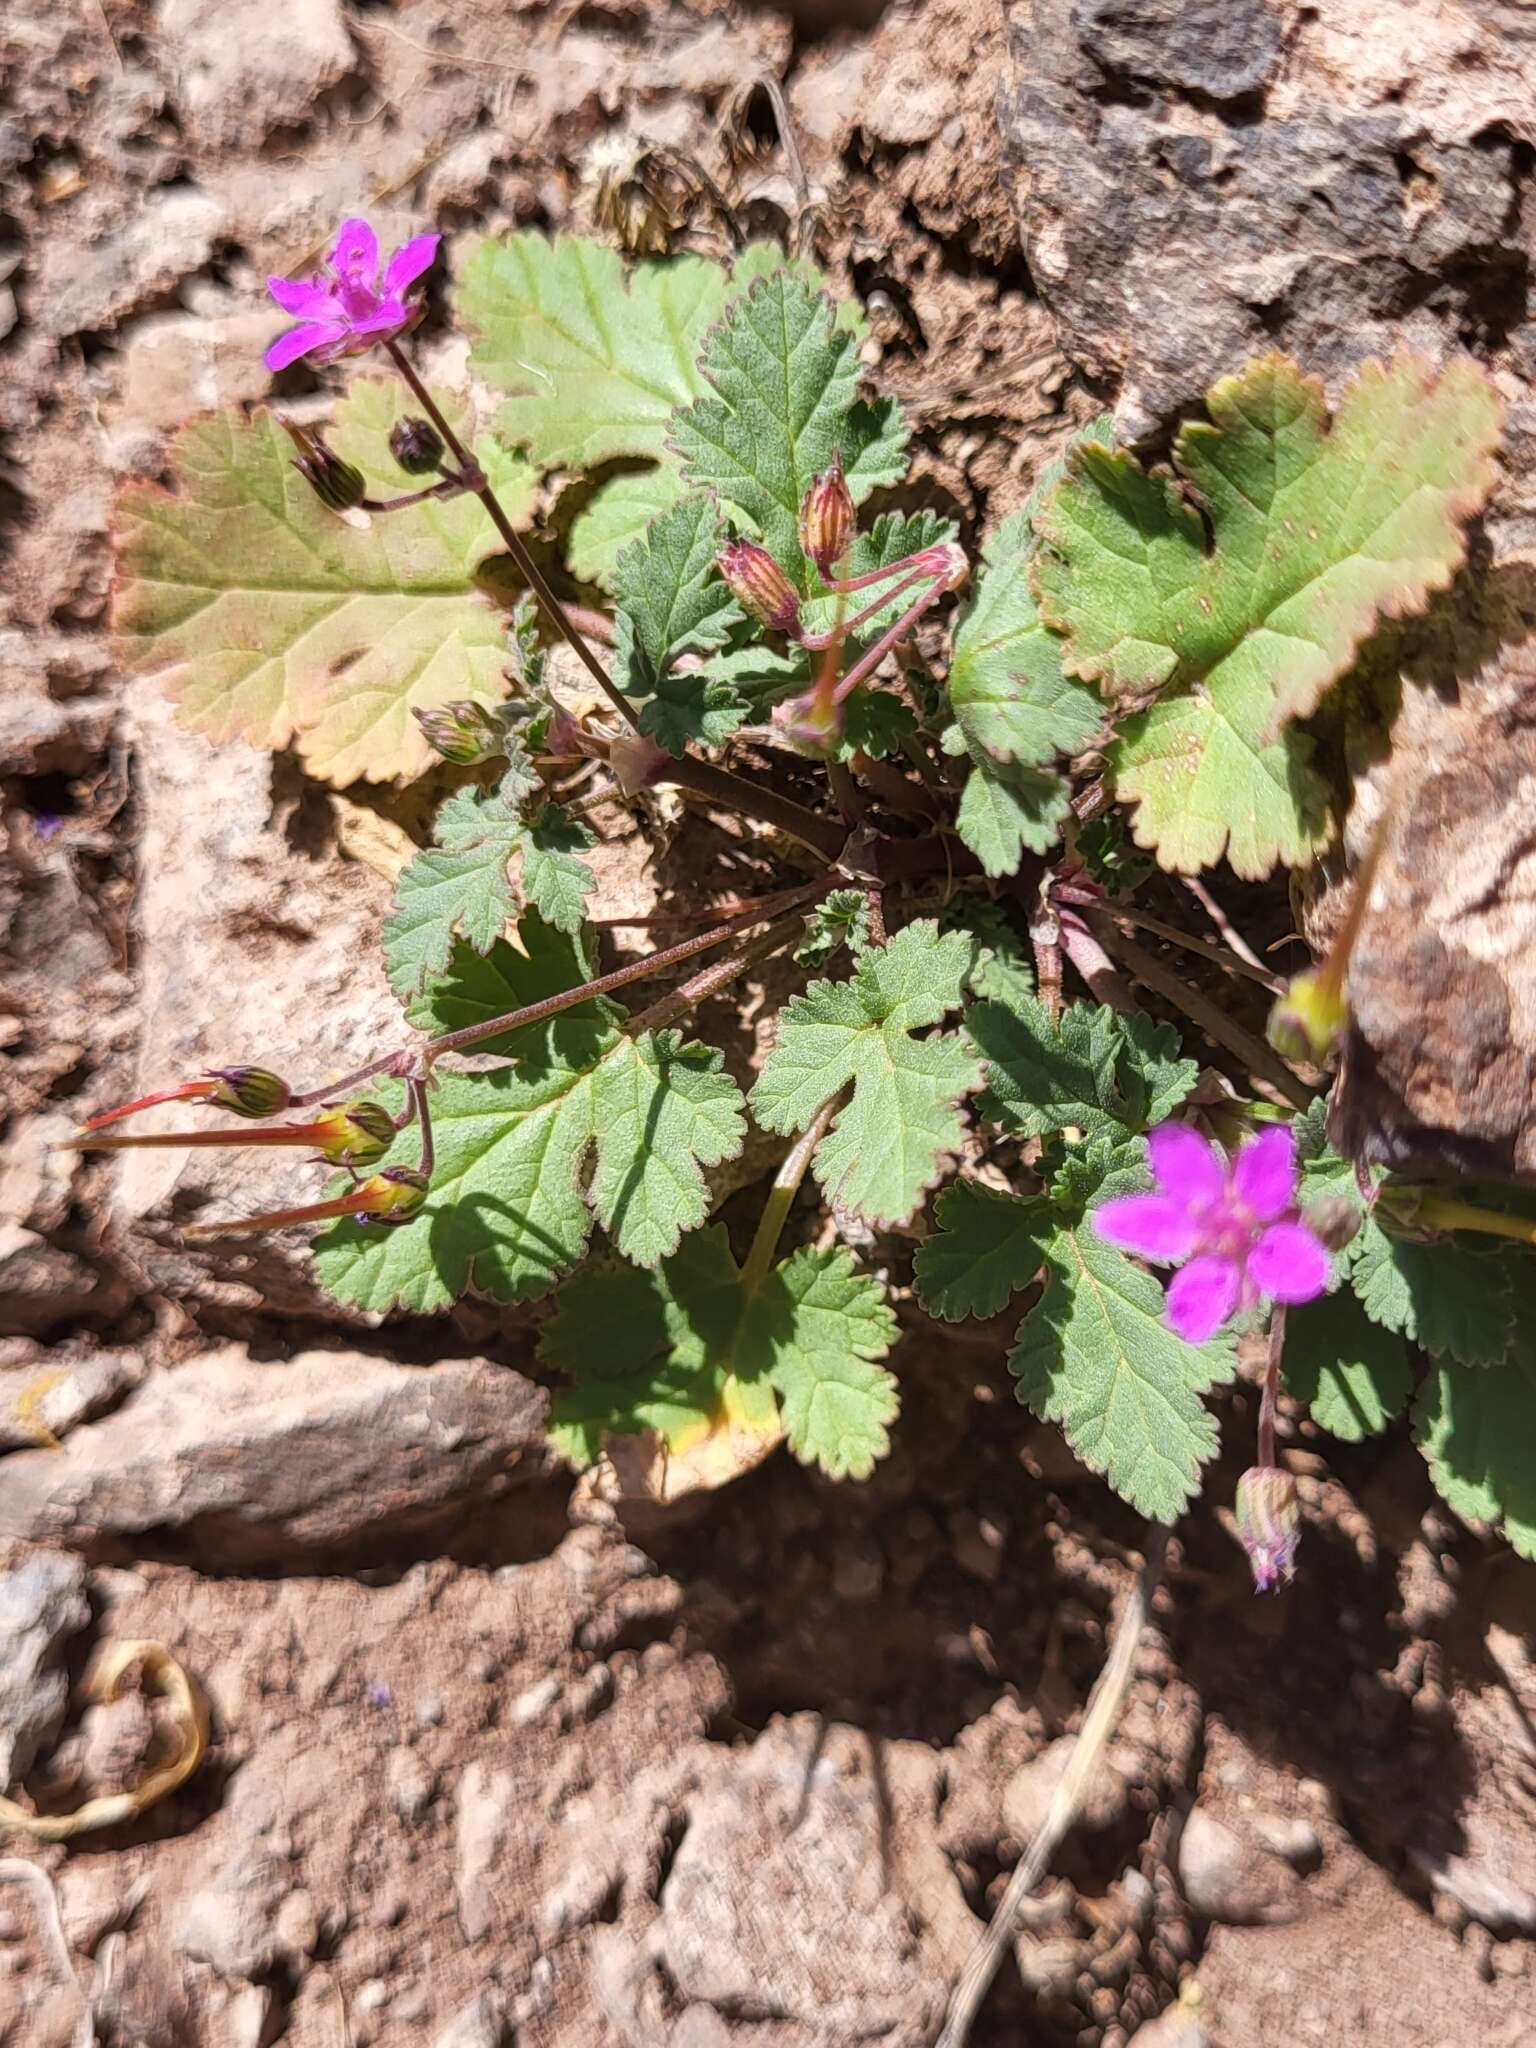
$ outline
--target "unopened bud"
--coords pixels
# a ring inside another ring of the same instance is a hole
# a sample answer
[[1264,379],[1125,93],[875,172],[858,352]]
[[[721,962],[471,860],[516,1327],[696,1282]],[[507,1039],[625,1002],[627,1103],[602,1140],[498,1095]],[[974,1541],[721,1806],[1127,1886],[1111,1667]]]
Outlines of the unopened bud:
[[444,444],[438,431],[426,419],[415,416],[405,416],[398,420],[390,431],[388,446],[395,461],[409,475],[422,475],[436,470],[443,464]]
[[383,1106],[368,1099],[346,1103],[324,1112],[314,1120],[316,1150],[331,1163],[357,1168],[371,1165],[384,1156],[395,1136],[395,1123]]
[[913,560],[913,568],[938,579],[939,591],[953,592],[964,586],[970,576],[970,561],[964,550],[956,541],[945,541],[921,551]]
[[823,577],[829,578],[837,564],[847,552],[854,533],[855,507],[845,479],[839,454],[835,454],[831,467],[814,480],[803,501],[800,513],[799,532],[802,549],[812,560]]
[[1233,1507],[1239,1536],[1250,1562],[1257,1591],[1269,1590],[1293,1575],[1295,1553],[1300,1539],[1301,1521],[1296,1481],[1288,1471],[1276,1466],[1256,1466],[1246,1471],[1237,1482]]
[[368,1221],[391,1226],[408,1222],[423,1206],[430,1190],[430,1177],[413,1168],[398,1166],[388,1168],[365,1182],[356,1194],[353,1212]]
[[236,1066],[212,1071],[206,1078],[209,1085],[202,1099],[246,1118],[263,1120],[288,1108],[293,1095],[288,1083],[275,1073],[253,1066]]
[[818,687],[774,707],[772,718],[792,746],[813,758],[825,759],[842,741],[845,725],[844,706]]
[[1338,1050],[1350,1022],[1350,1008],[1345,994],[1325,967],[1310,969],[1294,977],[1271,1010],[1267,1028],[1269,1042],[1284,1058],[1322,1065]]
[[608,755],[609,765],[624,796],[632,797],[642,790],[653,786],[671,760],[666,752],[647,736],[637,733],[622,733],[611,742]]
[[413,714],[425,738],[440,756],[454,765],[470,766],[504,752],[506,743],[502,729],[495,716],[482,705],[471,700],[458,700],[427,709],[414,708]]
[[717,568],[734,597],[772,630],[790,632],[799,626],[800,600],[784,571],[764,547],[752,541],[738,538],[731,541],[716,554]]
[[1358,1203],[1343,1195],[1326,1195],[1305,1206],[1301,1217],[1307,1227],[1330,1251],[1340,1252],[1352,1242],[1360,1229],[1361,1215]]
[[292,464],[325,504],[338,512],[348,511],[360,505],[366,495],[366,483],[361,471],[338,456],[326,443],[321,429],[304,427],[284,417],[281,422],[298,450]]

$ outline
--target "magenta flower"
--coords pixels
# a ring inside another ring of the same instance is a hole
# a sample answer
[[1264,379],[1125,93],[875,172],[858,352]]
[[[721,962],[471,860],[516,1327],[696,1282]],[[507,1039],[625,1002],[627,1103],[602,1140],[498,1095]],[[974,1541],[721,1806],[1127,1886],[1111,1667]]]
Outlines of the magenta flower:
[[322,363],[362,351],[408,330],[420,316],[420,303],[405,299],[405,291],[432,265],[441,237],[435,233],[412,238],[391,256],[380,281],[378,238],[368,223],[358,217],[343,221],[325,268],[306,281],[271,276],[268,281],[270,293],[282,310],[295,316],[299,324],[285,331],[267,349],[264,360],[270,370],[279,371],[305,354]]
[[1262,1295],[1287,1304],[1309,1301],[1325,1291],[1331,1265],[1326,1248],[1295,1212],[1298,1172],[1290,1128],[1273,1127],[1245,1144],[1231,1162],[1194,1130],[1168,1123],[1148,1134],[1149,1159],[1159,1192],[1112,1199],[1092,1213],[1096,1229],[1105,1240],[1157,1262],[1187,1261],[1168,1286],[1166,1309],[1170,1324],[1187,1343],[1203,1343],[1236,1311],[1252,1308]]

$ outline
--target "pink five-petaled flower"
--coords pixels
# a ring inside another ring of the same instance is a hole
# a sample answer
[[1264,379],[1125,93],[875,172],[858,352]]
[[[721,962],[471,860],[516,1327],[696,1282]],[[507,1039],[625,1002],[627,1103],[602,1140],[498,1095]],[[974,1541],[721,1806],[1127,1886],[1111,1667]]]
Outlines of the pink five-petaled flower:
[[1203,1343],[1236,1311],[1250,1309],[1262,1295],[1284,1303],[1302,1303],[1323,1294],[1330,1273],[1329,1252],[1294,1211],[1298,1177],[1293,1136],[1287,1127],[1273,1127],[1246,1143],[1230,1163],[1194,1129],[1168,1123],[1149,1133],[1147,1149],[1158,1192],[1112,1199],[1092,1213],[1098,1234],[1112,1243],[1158,1262],[1186,1261],[1167,1287],[1168,1323],[1189,1344]]
[[392,255],[379,280],[379,240],[367,221],[351,217],[342,223],[325,269],[304,281],[271,276],[268,290],[282,309],[300,323],[284,332],[267,349],[264,360],[269,370],[279,371],[306,354],[323,363],[358,352],[406,332],[420,316],[420,304],[405,298],[406,290],[432,265],[441,237],[435,233],[411,239]]

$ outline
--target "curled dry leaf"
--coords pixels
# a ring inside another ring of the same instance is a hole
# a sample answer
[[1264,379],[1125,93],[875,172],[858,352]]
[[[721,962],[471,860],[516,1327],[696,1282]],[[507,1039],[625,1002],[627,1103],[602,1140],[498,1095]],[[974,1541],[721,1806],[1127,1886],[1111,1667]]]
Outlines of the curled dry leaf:
[[132,1819],[176,1790],[197,1769],[207,1748],[209,1729],[208,1704],[193,1679],[164,1646],[154,1641],[126,1640],[109,1646],[95,1665],[85,1689],[91,1703],[108,1704],[119,1696],[125,1676],[136,1665],[140,1667],[144,1686],[169,1699],[175,1708],[181,1740],[175,1756],[148,1772],[137,1788],[88,1800],[72,1812],[60,1815],[32,1815],[7,1797],[0,1797],[0,1823],[42,1841],[58,1842]]

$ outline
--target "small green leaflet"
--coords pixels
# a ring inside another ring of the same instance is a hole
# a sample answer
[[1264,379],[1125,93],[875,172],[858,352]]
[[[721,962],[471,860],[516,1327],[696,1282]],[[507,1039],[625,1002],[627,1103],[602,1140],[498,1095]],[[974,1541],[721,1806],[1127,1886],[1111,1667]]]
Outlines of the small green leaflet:
[[1071,809],[1071,793],[1063,777],[1050,770],[998,763],[984,756],[974,761],[956,813],[956,828],[963,843],[975,855],[987,875],[998,878],[1016,873],[1026,850],[1042,854],[1059,840],[1062,826]]
[[1145,1517],[1172,1523],[1198,1489],[1200,1468],[1217,1449],[1217,1427],[1200,1396],[1235,1372],[1235,1345],[1228,1335],[1195,1348],[1178,1337],[1163,1319],[1163,1287],[1093,1231],[1091,1211],[1079,1224],[1059,1228],[1045,1246],[1047,1281],[1040,1303],[1026,1315],[1008,1362],[1021,1400],[1041,1419],[1058,1423],[1078,1456]]
[[1102,706],[1089,691],[1066,679],[1062,669],[1062,640],[1042,624],[1027,575],[1033,537],[1027,517],[1021,514],[1003,523],[988,542],[971,598],[956,627],[947,687],[958,739],[946,741],[946,751],[1034,767],[1086,748],[1105,721]]
[[707,498],[689,496],[652,522],[642,540],[625,550],[616,563],[615,681],[628,695],[650,698],[640,715],[640,729],[679,756],[691,739],[717,746],[748,716],[747,706],[728,688],[699,672],[674,673],[670,666],[679,653],[715,651],[744,623],[744,615],[714,567],[720,520]]
[[[483,955],[517,917],[525,899],[549,925],[573,933],[583,922],[585,897],[597,886],[590,869],[578,856],[595,843],[587,830],[550,808],[529,825],[500,792],[481,795],[467,788],[456,792],[441,806],[436,825],[438,845],[417,855],[400,874],[393,907],[382,933],[386,973],[402,998],[415,996],[428,978],[445,972],[456,935]],[[513,882],[508,865],[515,858],[520,862],[520,887]]]
[[1503,1366],[1491,1371],[1447,1363],[1440,1366],[1421,1393],[1415,1412],[1415,1433],[1427,1459],[1434,1484],[1446,1503],[1461,1517],[1500,1526],[1506,1539],[1519,1555],[1536,1561],[1536,1350],[1526,1336]]
[[988,1090],[981,1103],[984,1113],[1020,1135],[1039,1137],[1073,1127],[1087,1138],[1143,1132],[1169,1117],[1194,1087],[1199,1064],[1181,1055],[1176,1030],[1141,1011],[1122,1016],[1102,1005],[1069,1004],[1055,1023],[1037,997],[1022,995],[1009,1004],[986,1000],[972,1005],[965,1020],[970,1039],[986,1063]]
[[782,1404],[783,1430],[796,1457],[835,1477],[865,1478],[888,1448],[887,1430],[899,1407],[896,1381],[881,1364],[896,1335],[896,1323],[878,1281],[858,1272],[846,1250],[798,1250],[752,1286],[737,1267],[724,1226],[716,1224],[687,1238],[675,1254],[647,1273],[610,1265],[594,1265],[566,1284],[541,1336],[540,1355],[574,1383],[555,1398],[551,1436],[558,1450],[580,1466],[599,1456],[605,1435],[655,1430],[673,1453],[682,1453],[715,1430],[745,1422],[759,1433],[777,1429],[775,1395]]
[[969,992],[976,998],[991,998],[1008,1006],[1034,993],[1034,978],[1031,947],[997,902],[983,896],[974,894],[958,897],[943,921],[946,927],[964,930],[973,941],[973,959],[968,984]]
[[1403,1338],[1372,1323],[1348,1288],[1287,1311],[1284,1377],[1290,1393],[1307,1407],[1314,1423],[1342,1441],[1357,1442],[1380,1432],[1406,1408],[1413,1384],[1413,1372]]
[[1383,616],[1411,614],[1448,583],[1464,555],[1463,529],[1492,489],[1501,407],[1489,379],[1469,360],[1453,360],[1441,374],[1415,355],[1363,366],[1329,429],[1322,387],[1281,355],[1269,355],[1212,387],[1208,423],[1185,422],[1174,445],[1178,480],[1144,471],[1131,455],[1090,444],[1074,449],[1066,475],[1037,521],[1036,585],[1045,621],[1065,635],[1064,668],[1124,700],[1163,690],[1163,700],[1126,722],[1110,759],[1119,793],[1137,803],[1136,835],[1167,867],[1190,873],[1226,854],[1237,872],[1255,878],[1308,857],[1325,826],[1323,785],[1308,764],[1309,743],[1282,727],[1309,714]]
[[847,982],[815,981],[780,1012],[776,1037],[751,1096],[752,1111],[764,1128],[786,1135],[805,1130],[824,1101],[853,1082],[853,1096],[834,1119],[813,1160],[816,1176],[833,1207],[876,1226],[906,1221],[962,1141],[964,1128],[958,1105],[981,1081],[981,1068],[960,1032],[945,1029],[920,1040],[911,1036],[962,1005],[972,948],[964,932],[941,934],[934,920],[918,920],[891,938],[887,946],[865,950]]
[[[183,427],[168,457],[174,489],[133,481],[118,494],[114,531],[118,573],[113,622],[119,656],[134,672],[164,674],[183,725],[218,742],[240,735],[257,746],[280,747],[295,735],[307,770],[332,784],[419,774],[435,759],[410,713],[464,697],[492,705],[505,697],[503,637],[497,613],[475,588],[475,571],[502,545],[478,499],[467,495],[386,514],[341,517],[323,505],[292,465],[293,448],[273,413],[228,407]],[[330,445],[362,471],[374,496],[394,496],[420,486],[387,453],[388,428],[415,403],[398,379],[354,381],[338,407]],[[526,464],[493,441],[479,439],[474,450],[514,521],[532,509],[533,477]],[[451,424],[468,434],[471,424],[462,401],[437,393]]]
[[804,935],[794,950],[793,957],[803,965],[822,966],[844,945],[855,959],[869,943],[870,917],[869,898],[865,890],[850,888],[835,890],[821,900],[807,915]]
[[915,1251],[914,1272],[918,1297],[927,1313],[952,1322],[971,1317],[988,1318],[1001,1312],[1013,1294],[1029,1285],[1041,1268],[1044,1244],[1054,1235],[1055,1221],[1050,1203],[1041,1197],[1022,1197],[994,1190],[980,1182],[962,1177],[941,1192],[934,1206],[936,1229]]
[[835,323],[829,300],[788,270],[760,279],[736,301],[709,337],[698,365],[713,393],[675,413],[667,435],[690,483],[713,491],[751,527],[802,592],[812,591],[812,572],[798,545],[798,515],[805,491],[840,449],[851,494],[859,502],[878,485],[897,482],[905,471],[906,431],[893,400],[867,403],[856,398],[859,370],[855,336]]

